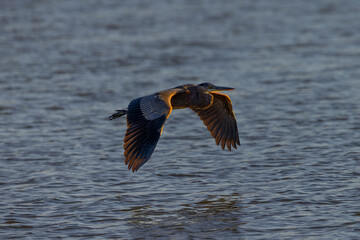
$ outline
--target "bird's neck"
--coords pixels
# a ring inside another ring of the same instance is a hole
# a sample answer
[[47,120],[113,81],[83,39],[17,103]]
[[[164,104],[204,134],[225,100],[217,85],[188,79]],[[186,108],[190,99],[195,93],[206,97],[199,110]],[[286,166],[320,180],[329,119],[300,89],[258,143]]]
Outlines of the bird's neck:
[[193,107],[196,108],[201,109],[206,108],[211,105],[213,100],[213,96],[209,93],[200,91],[197,89],[194,90],[196,91],[192,91],[192,93],[190,97],[190,101]]

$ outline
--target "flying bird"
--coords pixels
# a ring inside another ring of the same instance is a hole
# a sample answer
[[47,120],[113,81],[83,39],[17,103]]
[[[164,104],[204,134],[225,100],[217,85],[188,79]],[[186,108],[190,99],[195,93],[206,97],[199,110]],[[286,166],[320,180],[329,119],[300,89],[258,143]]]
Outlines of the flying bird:
[[216,86],[210,83],[203,83],[198,85],[188,84],[165,90],[146,96],[134,99],[130,103],[127,110],[117,110],[113,115],[109,116],[109,120],[113,120],[122,116],[127,115],[127,128],[124,140],[124,148],[125,164],[127,164],[129,170],[136,171],[147,162],[153,153],[159,139],[162,133],[164,124],[173,109],[189,108],[197,114],[211,133],[214,138],[217,145],[221,144],[222,150],[226,146],[231,152],[231,146],[237,149],[240,144],[236,119],[232,107],[231,99],[226,95],[218,92],[223,91],[235,90],[233,88]]

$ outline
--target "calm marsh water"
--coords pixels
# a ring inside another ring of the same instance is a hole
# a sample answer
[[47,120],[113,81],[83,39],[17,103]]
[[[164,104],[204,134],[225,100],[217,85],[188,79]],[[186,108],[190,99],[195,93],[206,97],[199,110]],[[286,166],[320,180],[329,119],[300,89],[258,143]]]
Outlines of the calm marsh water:
[[[358,239],[360,234],[360,2],[356,0],[342,1],[234,1],[70,1],[0,1],[0,239],[46,239],[53,238],[78,239]],[[134,98],[183,84],[207,82],[237,88],[229,93],[237,119],[242,147],[237,151],[221,151],[194,112],[187,110],[174,111],[165,126],[163,134],[151,159],[136,173],[129,172],[124,164],[122,145],[126,126],[125,119],[110,122],[106,119],[115,109],[124,108]]]

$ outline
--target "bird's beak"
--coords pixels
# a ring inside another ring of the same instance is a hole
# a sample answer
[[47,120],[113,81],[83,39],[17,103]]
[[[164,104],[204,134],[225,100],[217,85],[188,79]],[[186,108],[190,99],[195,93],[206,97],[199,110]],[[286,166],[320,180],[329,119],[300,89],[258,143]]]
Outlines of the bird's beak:
[[214,86],[213,88],[208,91],[227,91],[234,90],[234,88],[226,87],[218,86]]

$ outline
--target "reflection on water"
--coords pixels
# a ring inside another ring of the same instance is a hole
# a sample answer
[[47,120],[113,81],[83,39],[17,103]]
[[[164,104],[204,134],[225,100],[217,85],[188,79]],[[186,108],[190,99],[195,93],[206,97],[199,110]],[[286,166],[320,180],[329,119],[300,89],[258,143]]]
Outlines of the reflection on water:
[[178,237],[187,237],[190,231],[192,237],[208,238],[220,237],[226,232],[230,232],[230,235],[240,233],[239,229],[239,225],[244,224],[240,218],[241,207],[240,206],[240,196],[237,192],[231,195],[227,196],[220,196],[208,195],[206,199],[200,201],[192,204],[182,204],[179,208],[172,212],[170,212],[160,208],[155,209],[151,206],[147,205],[135,207],[122,211],[128,211],[132,213],[132,215],[127,221],[131,228],[132,237],[143,236],[148,232],[150,232],[160,237],[166,235],[171,236],[175,239]]
[[[305,1],[234,1],[138,1],[95,0],[81,1],[0,1],[0,8],[0,239],[81,238],[118,239],[357,239],[359,235],[360,127],[360,67],[359,33],[360,2],[356,0],[338,1],[333,0]],[[237,119],[242,146],[236,151],[222,151],[196,114],[187,109],[173,111],[164,128],[163,134],[151,159],[136,173],[129,172],[124,163],[122,146],[127,120],[108,121],[107,117],[116,109],[123,109],[132,99],[183,84],[204,82],[234,87],[235,91],[229,92]]]

